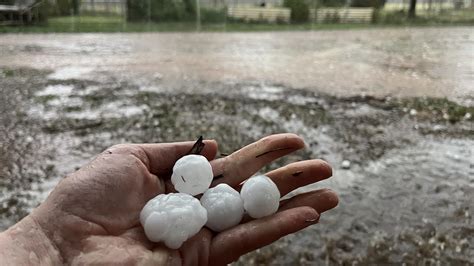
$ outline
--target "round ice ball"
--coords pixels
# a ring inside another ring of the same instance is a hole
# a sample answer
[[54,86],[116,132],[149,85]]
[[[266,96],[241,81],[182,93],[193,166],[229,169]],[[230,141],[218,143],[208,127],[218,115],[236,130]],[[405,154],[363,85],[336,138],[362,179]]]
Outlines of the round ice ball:
[[278,210],[280,197],[280,193],[275,183],[268,177],[264,175],[259,175],[250,178],[244,183],[240,193],[242,199],[244,203],[244,208],[252,218],[259,218],[267,216],[273,214]]
[[201,206],[199,200],[187,194],[181,193],[171,193],[169,194],[160,194],[146,203],[140,214],[140,221],[144,228],[145,234],[150,241],[157,242],[163,242],[168,247],[174,249],[178,248],[188,239],[197,234],[202,227],[207,223],[207,212],[205,208]]
[[200,201],[203,207],[207,210],[208,220],[206,226],[216,232],[220,232],[239,224],[243,216],[244,211],[243,202],[238,192],[227,184],[220,184],[215,187],[211,188],[205,192]]
[[173,168],[173,173],[171,177],[171,180],[176,190],[180,192],[189,194],[194,196],[205,192],[209,187],[212,181],[213,177],[212,168],[208,160],[204,156],[198,155],[186,155],[178,160],[175,164]]

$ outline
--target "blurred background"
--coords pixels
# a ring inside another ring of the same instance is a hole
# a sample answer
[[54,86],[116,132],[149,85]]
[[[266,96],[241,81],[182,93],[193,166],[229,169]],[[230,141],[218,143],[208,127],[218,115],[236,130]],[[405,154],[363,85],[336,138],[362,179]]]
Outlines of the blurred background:
[[273,163],[261,172],[295,161],[316,158],[327,160],[334,168],[334,177],[299,191],[328,187],[340,193],[340,206],[322,216],[320,223],[241,258],[237,265],[474,265],[474,223],[472,219],[474,187],[474,3],[470,0],[75,0],[0,0],[0,230],[4,230],[23,217],[43,200],[60,179],[85,164],[108,146],[126,142],[157,142],[195,140],[201,135],[218,140],[221,154],[227,154],[266,135],[283,132],[294,132],[306,139],[306,149]]

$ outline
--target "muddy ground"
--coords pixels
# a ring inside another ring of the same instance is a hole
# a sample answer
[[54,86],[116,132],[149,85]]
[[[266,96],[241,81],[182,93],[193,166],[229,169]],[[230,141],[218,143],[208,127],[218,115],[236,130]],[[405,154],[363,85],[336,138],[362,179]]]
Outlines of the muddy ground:
[[[474,187],[474,108],[443,99],[427,98],[402,98],[358,96],[344,98],[307,90],[255,83],[208,83],[196,84],[199,90],[171,90],[155,79],[152,86],[103,72],[101,79],[56,79],[53,72],[28,68],[0,69],[0,120],[1,165],[0,180],[0,229],[4,229],[25,215],[44,198],[58,180],[85,163],[108,146],[124,142],[158,142],[195,139],[200,135],[218,140],[221,153],[228,153],[265,135],[278,132],[294,132],[304,137],[308,148],[267,167],[274,168],[296,160],[323,158],[336,168],[332,179],[307,188],[329,187],[338,192],[341,198],[338,208],[322,216],[319,224],[242,258],[236,265],[277,264],[298,265],[416,263],[466,265],[474,263],[474,224],[472,219]],[[343,160],[351,161],[350,168],[342,169]]]
[[340,205],[335,210],[323,215],[319,224],[242,258],[237,264],[333,265],[374,264],[474,265],[474,229],[472,196],[474,192],[474,63],[474,32],[468,27],[445,28],[378,29],[372,30],[264,33],[64,34],[0,35],[0,231],[25,215],[47,196],[58,180],[87,162],[106,147],[122,142],[153,142],[193,140],[201,135],[218,140],[221,153],[229,153],[268,134],[293,131],[305,138],[307,149],[274,163],[262,172],[297,160],[321,157],[334,166],[334,178],[303,190],[328,186],[340,194]]

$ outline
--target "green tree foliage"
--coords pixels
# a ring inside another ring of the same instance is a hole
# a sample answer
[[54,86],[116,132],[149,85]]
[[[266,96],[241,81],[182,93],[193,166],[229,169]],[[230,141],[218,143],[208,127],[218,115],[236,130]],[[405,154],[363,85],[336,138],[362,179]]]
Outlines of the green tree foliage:
[[147,18],[147,10],[148,6],[146,1],[141,1],[127,0],[127,19],[131,21],[135,21],[146,20]]
[[71,12],[70,11],[72,6],[71,1],[72,0],[57,0],[56,3],[56,8],[58,15],[70,15]]
[[[71,13],[75,15],[79,14],[79,8],[80,0],[56,0],[54,4],[51,4],[51,13],[55,15],[71,15]],[[47,2],[49,1],[44,1]]]
[[386,1],[387,0],[352,0],[351,2],[351,6],[354,7],[372,7],[379,8],[383,7]]
[[38,18],[37,18],[39,22],[47,22],[49,16],[51,12],[51,3],[47,2],[49,1],[44,1],[38,8]]
[[131,21],[146,21],[149,19],[156,22],[165,21],[182,21],[191,20],[195,18],[195,9],[194,0],[127,0],[127,8],[128,14],[127,18]]
[[309,19],[309,5],[303,0],[284,0],[284,6],[290,8],[291,10],[291,21],[295,23],[303,23],[308,21]]
[[408,12],[408,18],[410,19],[414,19],[416,16],[416,10],[417,0],[410,0],[410,4]]
[[319,6],[326,7],[341,7],[345,5],[346,4],[346,0],[319,0],[318,2]]

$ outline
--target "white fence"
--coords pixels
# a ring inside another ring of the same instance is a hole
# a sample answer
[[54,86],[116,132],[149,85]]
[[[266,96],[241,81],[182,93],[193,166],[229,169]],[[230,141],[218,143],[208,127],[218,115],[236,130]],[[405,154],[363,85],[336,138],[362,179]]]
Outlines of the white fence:
[[314,9],[310,10],[310,19],[315,22],[320,23],[326,22],[339,23],[370,23],[372,20],[374,9],[372,8],[322,8],[318,9]]
[[287,8],[277,8],[255,7],[241,7],[235,6],[237,7],[228,7],[227,14],[228,12],[228,17],[236,19],[240,19],[246,21],[257,21],[278,22],[284,22],[288,23],[290,20],[291,11]]
[[126,10],[126,0],[82,0],[80,5],[80,9],[81,13],[87,12],[88,13],[101,13],[118,14],[122,15],[125,14]]

